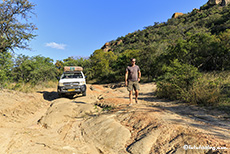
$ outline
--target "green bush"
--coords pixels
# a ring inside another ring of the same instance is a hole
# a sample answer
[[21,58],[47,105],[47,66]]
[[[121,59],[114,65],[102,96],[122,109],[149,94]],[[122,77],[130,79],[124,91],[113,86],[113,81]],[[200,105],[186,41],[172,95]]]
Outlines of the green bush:
[[207,106],[215,106],[219,104],[222,96],[221,91],[221,80],[218,78],[208,78],[204,76],[203,76],[200,78],[194,83],[192,88],[189,89],[186,101],[191,103],[196,104]]
[[52,59],[41,56],[30,57],[22,55],[19,55],[15,61],[17,61],[13,70],[14,76],[15,81],[18,82],[30,83],[34,85],[35,85],[41,82],[46,82],[52,80],[56,80],[57,70],[57,69],[53,63],[53,61]]
[[12,80],[11,71],[11,70],[13,66],[13,62],[11,53],[3,52],[4,53],[0,53],[0,87],[5,87],[7,86],[7,82],[10,82]]
[[218,106],[221,104],[225,103],[229,104],[230,90],[230,73],[226,72],[219,72],[221,73],[215,72],[211,72],[213,73],[206,73],[201,76],[193,85],[193,86],[189,91],[189,96],[187,101],[193,103],[208,106]]
[[193,84],[197,79],[200,75],[197,68],[196,68],[191,65],[185,64],[181,64],[178,60],[174,60],[171,64],[170,66],[166,66],[162,69],[165,73],[158,78],[157,85],[157,96],[161,98],[167,98],[171,100],[187,100],[187,93],[193,85]]
[[166,67],[165,74],[161,76],[157,83],[157,96],[161,98],[167,98],[171,100],[179,100],[190,103],[205,106],[211,106],[229,108],[230,106],[230,72],[218,72],[204,73],[201,75],[196,69],[189,65],[181,64],[177,61],[174,61],[171,66]]

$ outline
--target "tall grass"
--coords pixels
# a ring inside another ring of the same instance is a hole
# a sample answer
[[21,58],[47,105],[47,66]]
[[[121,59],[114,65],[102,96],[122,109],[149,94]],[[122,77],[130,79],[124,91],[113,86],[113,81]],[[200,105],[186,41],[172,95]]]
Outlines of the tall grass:
[[216,107],[215,108],[230,114],[230,72],[213,72],[211,73],[206,73],[204,74],[194,83],[192,88],[188,91],[189,95],[187,102],[204,106]]
[[216,106],[226,99],[227,99],[226,96],[223,91],[226,83],[230,82],[230,81],[226,81],[228,80],[222,76],[223,74],[224,73],[219,73],[213,72],[215,73],[206,73],[201,76],[197,81],[193,83],[193,85],[188,91],[188,96],[186,101],[194,104],[198,104],[206,106]]
[[195,104],[203,106],[208,106],[220,108],[230,113],[230,72],[228,71],[221,71],[223,72],[218,72],[204,73],[196,79],[191,82],[190,86],[186,88],[184,84],[180,84],[183,83],[183,78],[179,78],[181,77],[177,75],[173,75],[173,77],[179,79],[177,82],[168,82],[167,80],[163,80],[164,82],[161,81],[158,85],[157,96],[166,98],[171,99],[175,99],[180,100],[188,103]]
[[35,85],[34,85],[30,83],[12,83],[7,85],[9,86],[5,87],[8,89],[24,92],[26,93],[35,92],[39,90],[43,90],[47,88],[57,88],[58,82],[56,81],[48,81],[46,82],[42,82]]

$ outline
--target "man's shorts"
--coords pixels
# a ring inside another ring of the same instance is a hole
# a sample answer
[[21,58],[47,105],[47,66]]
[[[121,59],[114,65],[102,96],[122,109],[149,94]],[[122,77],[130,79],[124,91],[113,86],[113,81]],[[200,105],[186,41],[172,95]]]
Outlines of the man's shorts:
[[136,90],[140,90],[139,83],[138,81],[128,81],[128,85],[127,89],[128,91],[132,91],[134,88],[135,92]]

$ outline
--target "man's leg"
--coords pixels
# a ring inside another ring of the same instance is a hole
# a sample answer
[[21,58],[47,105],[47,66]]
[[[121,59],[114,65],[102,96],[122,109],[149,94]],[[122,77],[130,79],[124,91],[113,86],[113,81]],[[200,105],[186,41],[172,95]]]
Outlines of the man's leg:
[[130,104],[132,104],[132,95],[133,95],[132,91],[133,90],[129,91],[129,94]]
[[136,103],[138,103],[138,99],[139,91],[137,90],[135,90],[135,99]]
[[130,104],[132,104],[132,101],[133,97],[132,99],[133,95],[132,97],[133,93],[133,83],[134,82],[130,81],[128,83],[127,91],[128,89],[129,93]]
[[138,102],[139,89],[140,89],[138,81],[134,83],[135,96],[135,100],[137,104]]

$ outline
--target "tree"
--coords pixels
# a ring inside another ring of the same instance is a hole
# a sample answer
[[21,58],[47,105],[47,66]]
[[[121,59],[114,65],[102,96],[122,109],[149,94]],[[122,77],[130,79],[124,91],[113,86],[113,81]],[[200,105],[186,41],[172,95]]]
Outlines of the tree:
[[222,60],[225,56],[225,55],[221,49],[219,43],[220,42],[216,35],[212,35],[209,33],[198,33],[187,37],[189,38],[185,40],[181,39],[177,40],[176,44],[175,45],[171,45],[168,49],[168,53],[165,54],[160,60],[164,60],[167,65],[170,59],[171,60],[178,59],[180,62],[195,66],[195,67],[199,68],[199,70],[205,71],[222,70],[223,66],[223,60]]
[[69,57],[63,60],[65,66],[76,66],[77,64],[76,65],[76,61],[73,57]]
[[221,49],[219,50],[223,52],[219,53],[222,55],[220,56],[219,57],[219,61],[223,62],[222,63],[222,70],[230,70],[230,31],[229,29],[224,32],[220,33],[218,37],[220,40],[220,47]]
[[58,60],[56,61],[55,66],[59,69],[58,71],[58,75],[61,75],[64,70],[64,66],[79,66],[83,67],[83,71],[84,71],[86,75],[88,75],[90,68],[90,60],[88,58],[78,57],[68,57],[68,58],[63,60],[63,62]]
[[35,5],[31,3],[27,0],[3,0],[3,1],[0,5],[0,52],[7,52],[9,49],[13,51],[14,48],[28,49],[28,42],[36,36],[32,34],[34,32],[33,31],[37,29],[35,25],[31,23],[28,23],[28,19],[31,18],[30,14],[33,14],[32,10]]
[[125,70],[128,65],[130,64],[130,60],[131,58],[135,58],[139,66],[140,63],[141,65],[140,60],[140,50],[133,50],[127,49],[129,50],[126,50],[120,54],[119,55],[117,59],[115,64],[114,65],[116,66],[113,66],[116,71],[116,75],[119,76],[120,76],[121,79],[124,79]]
[[25,83],[29,82],[35,85],[36,84],[40,82],[43,82],[52,80],[56,79],[57,73],[57,69],[53,63],[53,61],[52,59],[40,56],[30,57],[22,55],[20,55],[16,60],[16,65],[14,68],[14,76],[16,80],[16,81],[21,82],[25,82]]
[[6,86],[5,85],[6,81],[12,80],[11,79],[11,70],[13,66],[13,62],[11,53],[6,53],[6,52],[4,53],[0,53],[0,87]]
[[64,68],[64,63],[62,61],[58,60],[57,59],[55,65],[58,70],[57,71],[57,76],[61,76],[62,72],[63,74]]
[[108,52],[104,52],[104,51],[100,49],[101,50],[96,50],[90,57],[91,62],[92,66],[91,73],[89,74],[93,74],[94,78],[100,79],[102,80],[106,78],[109,80],[108,77],[112,72],[113,74],[112,67],[113,62],[117,59],[117,57],[114,53],[110,51]]
[[29,74],[29,71],[31,71],[24,67],[24,66],[27,60],[28,62],[29,60],[29,56],[21,55],[19,55],[15,60],[15,65],[13,71],[14,76],[14,80],[16,80],[18,82],[25,82],[26,80],[26,76],[30,75]]

